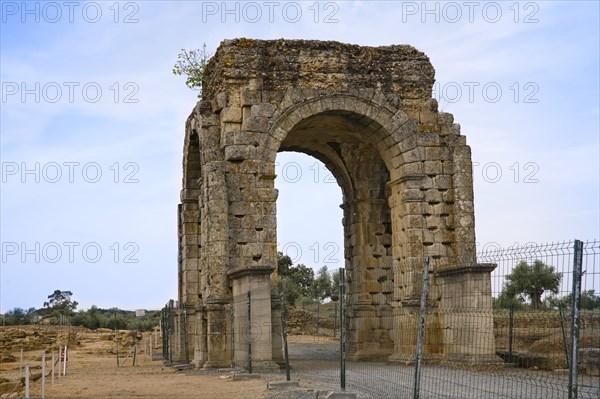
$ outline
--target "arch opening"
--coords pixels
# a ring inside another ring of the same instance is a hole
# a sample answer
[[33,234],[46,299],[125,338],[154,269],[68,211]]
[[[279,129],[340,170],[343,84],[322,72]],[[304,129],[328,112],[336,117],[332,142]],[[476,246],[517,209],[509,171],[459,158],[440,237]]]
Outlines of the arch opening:
[[349,358],[357,360],[385,360],[393,353],[393,315],[392,306],[394,287],[394,276],[392,256],[392,222],[389,204],[390,189],[388,185],[390,174],[384,160],[375,146],[381,139],[382,126],[367,117],[345,111],[330,111],[310,116],[297,123],[282,140],[279,151],[292,151],[305,153],[322,161],[331,172],[342,191],[344,265],[346,269],[347,295],[347,348]]
[[201,298],[200,287],[200,276],[198,244],[199,240],[198,229],[198,217],[200,209],[198,198],[200,193],[201,179],[201,155],[199,137],[196,130],[190,130],[184,149],[182,189],[180,195],[181,202],[178,206],[178,280],[181,288],[186,282],[186,290],[179,290],[179,303],[186,303],[197,304]]
[[342,202],[342,192],[338,182],[326,165],[315,157],[299,152],[286,151],[278,153],[275,169],[277,175],[275,186],[278,191],[277,206],[277,250],[290,257],[293,264],[303,264],[313,269],[316,273],[319,267],[327,265],[329,272],[344,266],[342,217],[343,212],[340,206]]

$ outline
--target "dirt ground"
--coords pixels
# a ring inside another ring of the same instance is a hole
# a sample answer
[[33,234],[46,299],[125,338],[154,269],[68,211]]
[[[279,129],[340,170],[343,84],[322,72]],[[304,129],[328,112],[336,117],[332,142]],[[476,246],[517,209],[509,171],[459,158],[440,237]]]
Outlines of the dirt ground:
[[[99,340],[89,337],[81,340],[79,345],[71,346],[68,352],[67,375],[55,378],[53,387],[50,376],[46,377],[45,390],[45,398],[167,398],[171,397],[184,398],[205,398],[209,399],[230,398],[268,398],[272,392],[266,389],[267,379],[234,381],[230,373],[225,372],[213,375],[202,375],[197,372],[176,371],[170,367],[164,366],[162,360],[151,360],[150,355],[142,353],[137,356],[136,367],[132,366],[132,356],[122,367],[117,367],[115,355],[110,353],[115,344],[108,340]],[[18,361],[0,363],[0,377],[13,381],[19,379],[19,354],[13,353]],[[41,350],[24,351],[24,359],[32,368],[31,374],[40,374]],[[41,378],[30,384],[30,397],[41,397]],[[23,397],[24,392],[21,388],[18,392],[6,393],[0,397]],[[51,369],[51,354],[47,354],[46,370],[48,374]]]

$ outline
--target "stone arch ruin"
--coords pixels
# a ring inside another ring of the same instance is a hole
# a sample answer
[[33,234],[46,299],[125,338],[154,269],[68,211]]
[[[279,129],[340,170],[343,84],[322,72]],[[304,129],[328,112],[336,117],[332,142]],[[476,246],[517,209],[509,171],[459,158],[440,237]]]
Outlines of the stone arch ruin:
[[[281,308],[275,288],[277,263],[275,159],[279,151],[300,151],[321,160],[335,177],[343,192],[343,221],[347,283],[347,357],[356,360],[413,361],[423,258],[432,257],[430,305],[425,351],[428,357],[460,361],[493,359],[494,353],[492,326],[490,275],[494,265],[476,263],[471,152],[451,114],[438,111],[432,92],[435,72],[427,56],[408,45],[368,47],[321,41],[239,39],[224,41],[208,64],[203,95],[186,122],[181,199],[178,212],[179,234],[179,311],[175,328],[176,341],[175,358],[188,359],[199,367],[224,367],[247,362],[248,354],[240,340],[224,339],[224,331],[233,331],[236,337],[243,336],[247,319],[245,302],[235,301],[252,291],[253,323],[261,327],[252,353],[254,363],[267,366],[281,360],[281,343],[277,333]],[[471,325],[467,334],[458,326]]]

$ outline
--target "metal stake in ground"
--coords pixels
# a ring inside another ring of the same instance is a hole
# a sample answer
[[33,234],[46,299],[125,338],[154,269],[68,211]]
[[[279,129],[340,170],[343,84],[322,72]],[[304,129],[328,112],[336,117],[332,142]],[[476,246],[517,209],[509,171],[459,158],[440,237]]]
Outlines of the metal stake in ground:
[[559,310],[561,325],[561,329],[563,341],[564,349],[565,353],[566,367],[568,369],[570,368],[569,363],[570,365],[569,352],[569,346],[567,342],[567,337],[564,318],[564,311],[563,304],[559,304]]
[[250,374],[252,374],[252,336],[251,313],[251,293],[252,292],[248,291],[247,296],[248,321],[247,335],[248,343],[248,369]]
[[423,341],[427,301],[429,277],[429,257],[426,257],[423,269],[423,283],[421,295],[420,310],[419,315],[418,328],[415,369],[414,384],[413,398],[418,399],[420,394],[420,387],[421,367],[423,348]]
[[30,398],[29,375],[29,366],[27,362],[25,365],[25,398],[28,399]]
[[58,358],[58,379],[60,379],[61,375],[61,369],[62,347],[63,346],[59,345]]
[[234,314],[234,308],[233,304],[231,304],[230,309],[230,330],[231,332],[230,337],[231,359],[231,369],[235,368],[235,343]]
[[282,288],[281,289],[282,285],[280,283],[280,287],[281,313],[281,334],[284,350],[284,358],[286,370],[286,380],[289,381],[291,380],[290,373],[289,361],[288,346],[287,338],[286,319],[286,312],[285,299]]
[[509,363],[513,363],[513,340],[514,312],[514,305],[511,304],[509,310],[509,340],[508,345],[509,349]]
[[66,376],[67,364],[68,355],[67,350],[67,345],[65,345],[64,349],[63,370],[63,376]]
[[115,337],[116,351],[116,355],[117,367],[119,367],[119,359],[118,344],[118,340],[117,321],[117,315],[116,308],[114,308],[114,325]]
[[184,338],[185,358],[186,364],[190,364],[188,345],[188,334],[187,330],[188,324],[187,310],[186,306],[182,303],[183,311],[183,332]]
[[46,398],[45,397],[45,376],[46,378],[45,372],[46,354],[47,353],[43,352],[41,362],[42,377],[41,388],[41,393],[42,399]]
[[340,380],[340,387],[342,391],[345,391],[345,365],[346,360],[345,341],[346,337],[345,330],[345,311],[344,307],[345,299],[345,269],[340,267],[339,272],[339,291],[340,313]]
[[574,257],[573,280],[572,298],[571,341],[571,348],[569,382],[569,399],[577,398],[578,384],[578,372],[577,368],[578,364],[578,350],[580,322],[580,311],[579,313],[581,290],[582,268],[583,242],[579,240],[575,240],[574,247]]

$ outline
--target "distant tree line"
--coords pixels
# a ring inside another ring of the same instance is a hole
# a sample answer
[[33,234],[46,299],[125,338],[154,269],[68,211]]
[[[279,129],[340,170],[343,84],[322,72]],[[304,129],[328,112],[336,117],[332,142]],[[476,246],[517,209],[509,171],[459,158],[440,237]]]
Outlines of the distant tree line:
[[147,311],[143,317],[136,317],[135,311],[131,311],[116,309],[103,309],[93,305],[89,309],[76,311],[77,302],[71,300],[72,292],[68,291],[55,290],[44,303],[42,308],[38,309],[32,307],[27,310],[18,307],[8,311],[2,317],[0,324],[8,326],[36,324],[41,322],[51,324],[64,324],[76,326],[81,326],[92,329],[103,328],[145,331],[149,331],[160,323],[160,311]]

